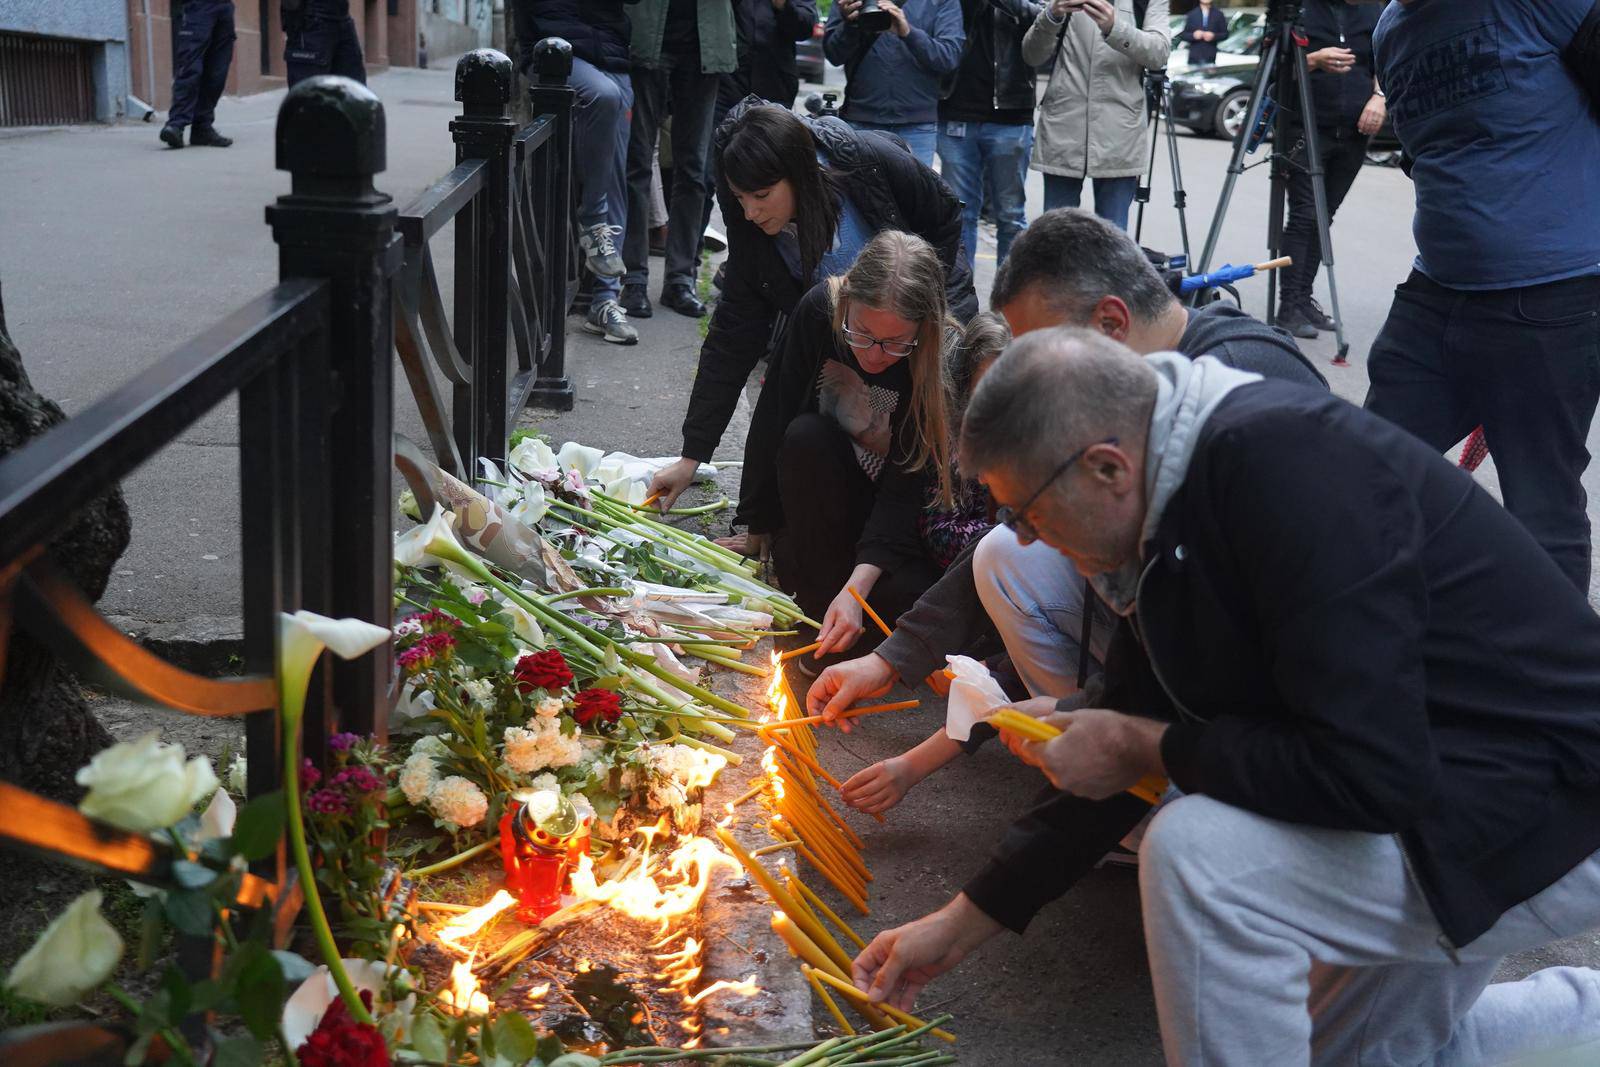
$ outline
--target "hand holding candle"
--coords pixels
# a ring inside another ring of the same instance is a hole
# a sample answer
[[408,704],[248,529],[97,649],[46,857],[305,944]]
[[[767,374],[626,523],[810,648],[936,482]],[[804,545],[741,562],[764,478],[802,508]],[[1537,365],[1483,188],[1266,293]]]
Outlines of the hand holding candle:
[[[1103,799],[1121,791],[1133,791],[1148,800],[1153,794],[1157,800],[1166,785],[1159,744],[1168,724],[1102,709],[1086,709],[1078,711],[1052,714],[1044,718],[1019,721],[1001,712],[993,721],[1004,731],[1028,730],[1029,741],[1010,743],[1022,758],[1040,768],[1056,788],[1092,799]],[[1059,730],[1059,736],[1048,737],[1046,730]]]

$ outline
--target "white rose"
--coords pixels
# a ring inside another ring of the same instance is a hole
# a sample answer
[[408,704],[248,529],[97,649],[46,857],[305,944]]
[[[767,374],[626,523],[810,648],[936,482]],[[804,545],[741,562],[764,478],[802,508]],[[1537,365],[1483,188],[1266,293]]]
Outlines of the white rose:
[[119,934],[98,911],[103,897],[100,891],[92,890],[83,894],[49,924],[36,942],[13,966],[5,982],[7,988],[32,1001],[60,1007],[70,1006],[110,977],[123,953],[124,944]]
[[402,766],[399,778],[399,785],[408,802],[415,806],[420,805],[425,801],[438,778],[436,765],[432,757],[426,752],[414,751]]
[[451,751],[442,738],[436,735],[426,735],[417,740],[412,747],[412,754],[422,753],[436,759],[445,758],[451,755]]
[[226,787],[230,792],[243,797],[247,789],[247,774],[248,768],[247,757],[243,754],[236,754],[231,762],[226,774]]
[[530,436],[521,441],[511,452],[509,458],[511,464],[526,474],[533,475],[548,474],[556,469],[558,465],[557,457],[543,440]]
[[195,804],[211,795],[219,785],[209,762],[201,756],[185,763],[183,746],[160,743],[155,731],[132,743],[118,743],[98,753],[88,766],[77,771],[76,782],[90,790],[78,805],[83,813],[130,831],[143,832],[170,827],[190,814]]
[[576,471],[579,476],[588,479],[603,459],[604,453],[599,449],[582,445],[576,442],[568,441],[561,448],[557,455],[557,459],[561,467]]
[[446,823],[452,824],[457,828],[467,828],[481,823],[486,813],[489,802],[483,792],[470,780],[460,776],[451,776],[441,780],[433,787],[428,796],[428,802],[437,816]]
[[486,679],[475,679],[462,682],[462,687],[474,704],[481,705],[492,710],[495,704],[493,683]]

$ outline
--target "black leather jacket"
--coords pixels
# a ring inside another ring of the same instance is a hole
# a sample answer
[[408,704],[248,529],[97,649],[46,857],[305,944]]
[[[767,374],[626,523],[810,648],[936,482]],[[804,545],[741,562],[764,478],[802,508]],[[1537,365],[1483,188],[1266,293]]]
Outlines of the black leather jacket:
[[1032,109],[1036,104],[1037,72],[1023,61],[1021,47],[1023,37],[1045,5],[1027,0],[962,0],[964,24],[969,28],[962,60],[956,71],[943,81],[941,97],[949,98],[962,72],[973,59],[971,51],[975,35],[970,30],[976,18],[989,18],[992,29],[992,54],[994,96],[992,104],[995,109]]
[[[766,350],[781,317],[787,317],[808,287],[791,274],[773,241],[747,220],[726,182],[718,174],[717,193],[729,241],[725,288],[716,306],[703,347],[683,427],[685,457],[708,462],[722,436],[752,369]],[[977,297],[961,251],[961,204],[937,173],[920,163],[897,136],[879,131],[856,131],[839,118],[806,119],[819,148],[828,156],[830,167],[841,175],[845,191],[873,234],[891,228],[918,234],[935,247],[945,267],[949,312],[964,323],[978,311]],[[754,96],[736,104],[714,136],[714,154],[731,134],[731,128],[749,107],[772,106]]]

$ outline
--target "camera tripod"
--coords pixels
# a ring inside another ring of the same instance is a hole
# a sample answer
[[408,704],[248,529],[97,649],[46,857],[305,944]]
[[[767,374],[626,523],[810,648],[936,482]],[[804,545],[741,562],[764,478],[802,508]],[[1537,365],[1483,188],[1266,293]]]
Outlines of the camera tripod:
[[[1203,273],[1209,270],[1238,178],[1246,168],[1244,163],[1269,101],[1284,101],[1292,90],[1297,90],[1305,155],[1304,164],[1291,159],[1292,146],[1279,147],[1284,127],[1279,122],[1270,157],[1271,175],[1268,228],[1268,245],[1271,258],[1278,258],[1281,249],[1289,167],[1302,167],[1310,175],[1322,261],[1326,269],[1337,347],[1334,363],[1346,364],[1349,344],[1345,336],[1338,296],[1325,181],[1307,62],[1307,39],[1293,28],[1298,15],[1298,4],[1283,4],[1283,11],[1274,3],[1269,30],[1263,40],[1263,53],[1250,93],[1245,121],[1233,147],[1227,175],[1196,272]],[[1266,322],[1275,323],[1277,313],[1277,275],[1269,274]]]
[[1134,234],[1136,243],[1141,241],[1145,209],[1151,196],[1158,144],[1162,140],[1161,129],[1165,126],[1167,147],[1172,175],[1174,204],[1178,217],[1183,256],[1187,265],[1190,255],[1190,245],[1186,216],[1187,196],[1183,185],[1178,142],[1175,127],[1171,115],[1171,97],[1170,82],[1164,71],[1147,70],[1144,74],[1144,85],[1150,109],[1151,140],[1149,161],[1142,184],[1136,186],[1135,201],[1138,205]]

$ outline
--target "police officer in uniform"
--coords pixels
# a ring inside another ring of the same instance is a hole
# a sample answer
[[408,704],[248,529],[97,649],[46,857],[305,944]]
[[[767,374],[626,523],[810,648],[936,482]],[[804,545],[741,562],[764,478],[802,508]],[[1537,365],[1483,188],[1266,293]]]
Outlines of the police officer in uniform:
[[285,59],[288,85],[292,87],[302,79],[321,74],[336,74],[366,83],[364,59],[354,22],[349,12],[348,0],[282,0],[282,21],[286,36]]
[[184,148],[184,130],[192,125],[189,143],[195,146],[229,147],[233,140],[218,133],[213,126],[215,106],[225,86],[232,58],[235,36],[233,0],[187,0],[182,7],[177,49],[172,103],[159,137],[171,148]]

